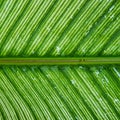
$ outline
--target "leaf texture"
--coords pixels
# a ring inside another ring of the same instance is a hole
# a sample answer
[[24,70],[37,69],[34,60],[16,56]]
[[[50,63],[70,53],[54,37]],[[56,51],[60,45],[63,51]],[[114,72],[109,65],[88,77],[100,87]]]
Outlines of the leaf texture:
[[[113,57],[120,56],[120,0],[0,0],[0,58],[5,57],[58,57],[79,57],[83,56],[88,57],[101,57],[108,56]],[[62,66],[21,66],[0,66],[0,120],[45,120],[43,119],[51,120],[98,120],[120,120],[120,65],[101,66],[103,65],[75,66],[68,65]]]
[[12,66],[8,67],[4,66],[0,69],[0,78],[1,98],[2,102],[1,111],[3,114],[4,119],[44,119],[102,119],[114,119],[118,120],[120,115],[120,94],[119,96],[120,90],[119,88],[120,84],[120,67],[112,66],[108,67],[98,66],[89,66],[91,67],[83,66],[73,66],[75,67],[67,66],[50,66],[52,67],[44,66],[43,67],[37,66],[28,67],[24,66],[22,67],[16,66]]
[[119,0],[90,0],[92,1],[84,0],[54,0],[32,0],[34,1],[28,0],[7,0],[1,3],[1,20],[0,24],[1,28],[0,41],[0,56],[116,56],[120,55],[120,17],[119,13],[120,9],[120,4]]

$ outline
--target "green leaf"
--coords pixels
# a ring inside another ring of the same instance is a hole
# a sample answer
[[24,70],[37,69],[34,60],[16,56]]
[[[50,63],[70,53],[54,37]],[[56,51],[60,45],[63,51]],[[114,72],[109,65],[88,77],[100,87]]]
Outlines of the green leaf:
[[0,24],[1,28],[0,49],[0,56],[20,56],[48,56],[46,57],[53,56],[120,56],[120,51],[119,47],[120,41],[119,42],[120,36],[120,19],[119,12],[120,2],[117,0],[93,0],[89,1],[85,0],[71,0],[67,1],[63,0],[57,1],[59,0],[32,0],[34,1],[28,0],[24,0],[24,2],[20,0],[14,1],[6,0],[1,5],[1,20]]
[[[55,120],[84,120],[88,119],[103,120],[120,120],[120,52],[120,17],[119,12],[120,4],[119,0],[1,0],[0,3],[0,72],[0,120],[42,120],[46,119]],[[35,59],[46,61],[44,65],[40,63],[36,65],[35,63],[30,65],[26,60],[26,59],[35,61]],[[45,60],[51,60],[60,59],[59,63],[48,66],[50,63]],[[73,65],[71,62],[72,59],[79,60]],[[102,65],[107,63],[99,60],[106,61],[112,65]],[[92,65],[94,60],[97,61],[97,65]],[[92,58],[92,62],[88,65],[90,58]],[[16,65],[14,62],[19,62],[21,59],[22,61]],[[70,61],[63,63],[66,59]]]

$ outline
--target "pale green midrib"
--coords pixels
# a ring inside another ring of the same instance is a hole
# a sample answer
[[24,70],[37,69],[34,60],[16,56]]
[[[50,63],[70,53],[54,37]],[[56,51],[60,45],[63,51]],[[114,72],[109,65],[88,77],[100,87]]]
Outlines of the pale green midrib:
[[[43,2],[41,6],[39,0],[36,3],[29,0],[31,2],[27,7],[28,0],[22,1],[14,1],[4,8],[4,1],[0,10],[3,15],[1,24],[3,25],[1,30],[2,32],[0,42],[0,56],[5,57],[0,65],[0,91],[2,87],[2,101],[2,107],[3,119],[21,119],[23,120],[27,118],[30,119],[60,119],[77,119],[76,116],[80,119],[114,119],[119,120],[120,103],[120,99],[119,95],[120,91],[119,87],[120,85],[120,59],[116,60],[112,57],[112,60],[101,60],[96,62],[98,64],[117,64],[115,67],[112,65],[110,69],[107,67],[100,70],[98,65],[92,71],[92,67],[87,66],[85,67],[80,65],[88,65],[95,64],[96,59],[94,59],[88,64],[87,58],[83,59],[75,58],[75,62],[71,64],[71,58],[63,58],[68,61],[63,64],[60,58],[57,64],[51,64],[44,57],[45,63],[35,63],[34,58],[32,58],[33,62],[28,65],[27,61],[24,62],[22,67],[8,66],[16,64],[7,57],[9,56],[45,56],[43,55],[52,56],[58,56],[56,46],[61,48],[59,56],[73,56],[77,54],[77,56],[106,56],[110,54],[110,56],[118,56],[119,54],[119,33],[116,37],[111,39],[111,37],[119,28],[119,24],[120,20],[118,18],[120,4],[118,0],[105,0],[101,2],[101,0],[95,1],[89,1],[85,0],[80,6],[76,4],[78,0],[74,1],[70,0],[63,4],[65,6],[63,10],[58,1],[56,5],[53,3],[57,0]],[[41,67],[36,65],[68,65],[68,64],[75,65],[79,65],[73,69],[74,66],[66,66],[61,69],[56,66]],[[84,38],[83,36],[87,30],[90,32]],[[103,31],[106,33],[102,38],[99,38]],[[36,41],[34,45],[29,36],[31,34],[32,39]],[[110,83],[103,81],[105,76],[110,82]],[[108,13],[109,9],[114,6],[114,9]],[[49,35],[46,27],[50,28]],[[112,21],[111,19],[111,15],[115,15]],[[41,36],[42,32],[42,39],[35,39]],[[91,29],[89,30],[89,25],[93,25]],[[59,8],[61,8],[59,12],[55,12]],[[23,61],[19,61],[18,66]],[[68,12],[69,5],[71,9]],[[68,15],[73,15],[73,18],[72,18]],[[65,107],[64,108],[60,106],[61,104]],[[88,24],[84,23],[88,20]],[[62,28],[58,28],[60,24]],[[5,59],[9,61],[6,63]],[[28,66],[30,65],[35,65],[37,66]],[[106,32],[107,28],[110,29]],[[100,97],[103,101],[99,100]],[[38,2],[39,6],[36,6]],[[31,11],[32,7],[34,11]],[[64,15],[60,15],[61,12]],[[107,19],[104,19],[105,15]],[[42,20],[42,23],[38,22]],[[53,61],[56,58],[52,58]],[[57,88],[54,87],[55,84]],[[17,7],[20,6],[20,9]]]
[[22,58],[0,58],[0,65],[77,65],[82,64],[86,65],[95,64],[120,64],[120,57],[75,57],[77,58],[73,57],[55,57],[57,58],[52,57],[44,58],[45,57],[41,58],[24,58],[20,57]]

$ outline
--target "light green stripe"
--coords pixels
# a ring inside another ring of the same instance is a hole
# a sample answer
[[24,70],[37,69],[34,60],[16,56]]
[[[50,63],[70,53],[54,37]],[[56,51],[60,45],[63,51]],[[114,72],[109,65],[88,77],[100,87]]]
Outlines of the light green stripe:
[[120,64],[120,57],[81,57],[75,58],[73,57],[69,58],[71,57],[57,58],[52,58],[48,57],[50,58],[0,58],[0,65],[76,65],[83,64],[87,65],[94,64]]

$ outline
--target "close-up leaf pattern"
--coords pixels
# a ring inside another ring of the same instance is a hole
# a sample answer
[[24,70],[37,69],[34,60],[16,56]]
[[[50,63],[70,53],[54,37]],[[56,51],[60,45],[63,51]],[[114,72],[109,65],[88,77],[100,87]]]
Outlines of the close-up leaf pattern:
[[[72,67],[68,66],[42,66],[44,67],[36,66],[28,67],[24,66],[20,67],[15,66],[7,67],[3,66],[0,70],[0,77],[1,81],[0,83],[1,87],[2,103],[2,107],[3,117],[10,119],[34,119],[32,118],[39,119],[96,119],[118,119],[120,114],[120,100],[119,102],[120,90],[119,88],[120,84],[120,67],[112,66],[108,67],[98,66],[89,66],[91,67],[83,66],[76,66]],[[12,114],[8,113],[12,110]],[[8,110],[9,112],[5,111]]]
[[3,57],[8,60],[8,64],[3,66],[0,62],[0,120],[45,120],[43,119],[52,120],[120,120],[120,60],[114,65],[112,60],[110,64],[93,64],[87,64],[87,60],[84,65],[76,64],[74,65],[70,64],[62,65],[62,60],[60,65],[54,64],[50,65],[40,65],[34,64],[28,65],[14,64],[10,65],[9,60],[11,57],[13,61],[18,58],[22,59],[26,58],[31,59],[37,58],[55,59],[60,58],[60,60],[68,58],[85,58],[93,57],[97,59],[100,57],[106,60],[110,57],[114,60],[115,58],[120,59],[120,0],[0,0],[0,61]]
[[1,6],[1,28],[0,51],[0,56],[116,56],[120,55],[120,51],[119,47],[120,43],[119,38],[120,40],[120,18],[119,14],[120,8],[120,4],[119,0],[89,0],[91,1],[85,0],[51,0],[35,0],[31,1],[27,0],[21,1],[22,0],[13,1],[7,0],[6,2],[4,1]]

